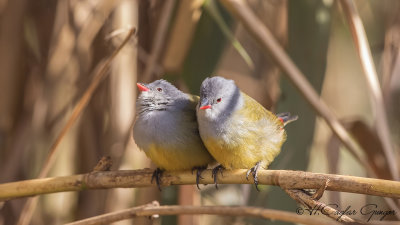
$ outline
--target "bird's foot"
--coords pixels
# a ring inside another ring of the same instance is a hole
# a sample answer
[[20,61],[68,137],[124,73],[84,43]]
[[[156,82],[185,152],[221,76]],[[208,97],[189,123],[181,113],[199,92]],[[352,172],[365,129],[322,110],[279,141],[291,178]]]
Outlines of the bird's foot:
[[257,190],[257,191],[261,191],[258,188],[258,172],[260,165],[261,162],[257,162],[254,167],[253,167],[247,171],[246,176],[247,181],[250,174],[251,173],[252,173],[254,181],[255,186]]
[[161,187],[160,185],[161,181],[161,177],[164,171],[159,168],[157,168],[153,173],[151,181],[152,184],[154,179],[156,180],[156,183],[159,190],[160,191],[161,191]]
[[213,168],[212,173],[212,177],[214,178],[214,182],[216,189],[218,189],[217,180],[217,176],[218,172],[220,172],[222,177],[223,175],[223,171],[225,168],[221,165],[216,166],[218,167]]
[[196,166],[198,167],[193,167],[192,170],[192,175],[195,169],[196,171],[196,185],[198,189],[199,190],[200,190],[199,183],[200,179],[204,179],[201,175],[201,173],[208,167],[206,166]]

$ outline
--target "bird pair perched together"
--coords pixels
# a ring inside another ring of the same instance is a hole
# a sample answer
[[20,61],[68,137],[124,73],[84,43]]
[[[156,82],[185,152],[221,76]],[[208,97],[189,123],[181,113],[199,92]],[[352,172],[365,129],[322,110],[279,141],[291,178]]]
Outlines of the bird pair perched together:
[[141,92],[136,104],[137,118],[133,129],[133,137],[138,146],[158,167],[153,174],[160,190],[160,178],[164,170],[170,171],[179,170],[197,170],[197,188],[201,177],[201,171],[207,168],[208,164],[216,161],[221,164],[213,169],[214,181],[217,185],[217,173],[223,169],[248,169],[246,178],[252,173],[257,190],[257,172],[260,167],[267,168],[281,150],[282,145],[286,139],[285,125],[290,122],[296,120],[298,116],[292,116],[288,113],[274,114],[266,109],[256,101],[244,93],[235,85],[234,81],[217,76],[204,79],[200,88],[200,97],[183,93],[171,84],[164,80],[158,80],[148,84],[136,84]]

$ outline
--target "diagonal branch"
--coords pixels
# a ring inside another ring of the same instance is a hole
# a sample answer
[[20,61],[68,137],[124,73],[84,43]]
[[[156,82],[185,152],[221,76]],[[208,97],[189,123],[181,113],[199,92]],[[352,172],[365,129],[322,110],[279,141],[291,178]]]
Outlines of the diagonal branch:
[[[71,191],[80,191],[90,189],[131,188],[155,186],[151,181],[153,171],[149,169],[141,170],[101,171],[77,175],[39,179],[28,180],[16,182],[0,184],[0,200],[10,200],[10,199],[51,193]],[[355,193],[394,198],[400,198],[400,182],[396,181],[351,176],[284,170],[260,170],[258,173],[259,184],[279,186],[284,189],[319,189],[326,186],[326,190]],[[161,186],[178,185],[191,185],[196,184],[196,176],[189,171],[176,171],[172,172],[165,172],[162,177],[161,182]],[[246,174],[247,170],[243,169],[237,170],[225,170],[222,176],[218,177],[218,184],[253,184],[252,179],[246,180]],[[211,170],[206,170],[202,173],[203,179],[199,183],[206,184],[213,184],[214,180],[211,176]]]
[[393,179],[395,180],[399,180],[399,170],[394,153],[393,145],[392,145],[387,116],[386,112],[381,88],[379,82],[378,77],[367,38],[364,28],[356,7],[353,0],[341,0],[340,2],[349,25],[354,41],[355,46],[360,59],[371,95],[373,107],[376,111],[375,120],[376,131],[381,141],[385,156],[387,162]]
[[338,222],[315,217],[316,218],[307,217],[284,211],[244,206],[178,206],[174,205],[168,206],[159,206],[157,201],[146,205],[145,205],[110,213],[66,224],[67,225],[92,225],[107,224],[122,220],[141,216],[164,215],[172,215],[193,214],[195,215],[202,214],[228,216],[238,216],[257,217],[265,219],[276,220],[311,225],[318,225],[322,224],[331,225],[338,225]]
[[334,114],[325,103],[320,98],[312,86],[305,77],[303,73],[300,71],[273,36],[266,26],[257,18],[248,6],[243,0],[220,0],[232,14],[234,16],[243,24],[245,28],[268,54],[275,60],[277,64],[309,103],[314,109],[327,123],[334,133],[341,141],[349,151],[372,176],[376,177],[376,174],[369,165],[366,159],[357,151],[358,146],[347,131],[342,125]]
[[[136,28],[131,28],[128,32],[127,36],[114,52],[103,63],[100,67],[99,71],[95,74],[92,81],[87,89],[82,96],[79,101],[75,106],[68,120],[58,135],[50,148],[45,161],[38,177],[41,178],[46,177],[50,169],[53,165],[55,161],[57,153],[59,148],[58,147],[66,134],[75,123],[89,102],[94,92],[97,88],[100,83],[105,79],[108,74],[107,72],[111,64],[111,63],[121,50],[128,42],[132,36],[136,32]],[[36,198],[31,198],[25,203],[19,219],[18,225],[29,224],[30,219],[36,206],[38,199]]]

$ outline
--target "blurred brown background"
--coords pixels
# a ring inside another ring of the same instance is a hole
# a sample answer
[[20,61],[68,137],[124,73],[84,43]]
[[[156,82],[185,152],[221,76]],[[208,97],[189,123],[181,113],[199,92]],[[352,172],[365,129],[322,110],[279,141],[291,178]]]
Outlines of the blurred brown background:
[[[314,111],[296,89],[284,76],[276,65],[245,30],[218,1],[210,0],[121,0],[117,1],[73,0],[0,0],[0,183],[36,178],[51,145],[70,115],[73,107],[88,86],[102,62],[122,41],[129,27],[137,27],[137,34],[114,60],[107,79],[102,82],[78,121],[63,139],[57,154],[57,161],[51,170],[50,177],[90,172],[102,156],[111,156],[114,170],[154,167],[132,141],[131,130],[135,114],[136,82],[150,82],[159,78],[167,79],[186,92],[197,94],[202,80],[207,76],[218,75],[234,79],[240,88],[273,112],[289,111],[300,116],[299,120],[287,127],[288,141],[284,144],[282,152],[270,169],[284,169],[366,176],[365,170],[340,144],[322,119],[317,119]],[[371,164],[375,166],[381,178],[391,179],[374,130],[375,116],[366,84],[348,27],[339,4],[331,0],[286,0],[247,0],[248,4],[279,41],[322,98],[357,138]],[[163,204],[220,205],[253,205],[296,212],[296,203],[277,187],[262,186],[262,192],[257,192],[252,185],[221,185],[219,191],[209,184],[198,191],[195,186],[167,187],[161,193],[155,188],[103,190],[93,190],[76,193],[61,193],[42,196],[35,211],[31,224],[59,224],[159,200]],[[394,0],[376,1],[355,1],[365,27],[379,76],[389,118],[393,144],[398,154],[400,141],[400,62],[399,58],[400,28],[400,2]],[[284,224],[253,219],[206,216],[168,216],[151,221],[145,217],[121,222],[119,224]],[[360,195],[327,192],[321,200],[326,203],[338,203],[343,209],[349,206],[357,210],[367,203],[375,203],[383,210],[388,208],[382,199]],[[0,204],[0,225],[13,224],[18,220],[25,198]]]

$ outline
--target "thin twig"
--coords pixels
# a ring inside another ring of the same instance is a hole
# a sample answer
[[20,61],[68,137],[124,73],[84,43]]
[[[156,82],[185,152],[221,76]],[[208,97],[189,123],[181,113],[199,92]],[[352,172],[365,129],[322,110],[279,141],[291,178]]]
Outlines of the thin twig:
[[143,73],[143,78],[142,78],[144,82],[149,82],[151,79],[153,73],[158,61],[166,39],[166,36],[173,12],[174,7],[176,2],[175,0],[168,0],[163,4],[165,4],[161,14],[158,27],[152,44],[152,48],[147,62],[145,70]]
[[[117,49],[106,59],[98,73],[95,74],[92,81],[87,89],[72,111],[71,115],[61,131],[58,135],[56,139],[50,148],[49,152],[42,168],[38,177],[39,178],[46,177],[55,160],[58,147],[66,133],[67,133],[78,118],[87,105],[100,82],[106,78],[108,69],[116,56],[120,51],[128,42],[137,29],[131,28],[128,33],[125,39]],[[29,220],[37,204],[38,199],[35,197],[27,200],[24,206],[20,216],[18,224],[27,224],[27,220]]]
[[151,203],[135,207],[110,213],[108,213],[97,216],[92,217],[77,221],[65,224],[66,225],[94,225],[111,224],[111,223],[127,219],[133,218],[138,216],[137,213],[140,212],[145,209],[156,207],[160,206],[158,202],[154,201]]
[[344,215],[337,210],[323,203],[313,199],[306,193],[302,190],[296,189],[286,189],[287,194],[296,201],[301,204],[309,208],[311,213],[309,214],[317,213],[319,210],[322,214],[327,216],[335,220],[340,222],[344,222],[348,223],[355,222],[353,219],[345,215]]
[[229,216],[238,216],[257,217],[265,219],[285,221],[288,222],[312,225],[329,224],[335,225],[339,224],[338,222],[315,217],[313,218],[279,210],[265,209],[256,207],[240,206],[162,206],[157,206],[153,201],[153,203],[145,205],[102,215],[66,224],[67,225],[94,225],[107,224],[125,219],[127,219],[141,216],[164,215],[201,214]]
[[[141,170],[101,171],[84,174],[60,177],[37,179],[15,182],[0,184],[0,200],[7,200],[15,198],[52,193],[70,191],[79,191],[91,189],[124,188],[131,188],[155,186],[151,181],[153,170],[149,169]],[[400,198],[400,182],[396,181],[351,176],[284,170],[259,170],[258,174],[259,184],[279,186],[284,189],[318,189],[322,186],[326,186],[326,190],[346,192],[363,194],[395,198]],[[177,171],[171,172],[165,171],[161,179],[161,186],[196,184],[196,176],[189,171]],[[246,180],[246,169],[239,170],[225,170],[222,176],[218,176],[218,184],[253,184],[252,179]],[[214,180],[211,176],[211,170],[206,170],[202,173],[203,179],[199,183],[206,184],[214,184]]]
[[248,6],[241,0],[220,0],[232,14],[241,22],[242,22],[245,28],[256,40],[265,51],[272,56],[272,57],[283,71],[309,103],[315,110],[327,123],[332,130],[347,148],[354,158],[360,162],[372,176],[376,177],[376,174],[369,165],[366,159],[357,152],[358,146],[354,141],[349,134],[326,104],[320,98],[312,86],[305,77],[304,75],[293,62],[273,36],[269,30],[254,14]]
[[389,126],[382,93],[378,77],[365,31],[361,20],[354,2],[351,0],[341,0],[340,2],[349,25],[354,41],[354,43],[358,53],[371,96],[373,105],[371,106],[376,110],[375,121],[376,131],[381,141],[385,157],[389,167],[391,175],[394,180],[399,180],[399,168],[398,168],[391,139],[391,134],[389,130]]

